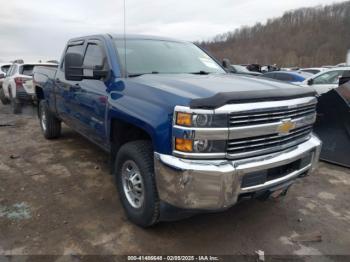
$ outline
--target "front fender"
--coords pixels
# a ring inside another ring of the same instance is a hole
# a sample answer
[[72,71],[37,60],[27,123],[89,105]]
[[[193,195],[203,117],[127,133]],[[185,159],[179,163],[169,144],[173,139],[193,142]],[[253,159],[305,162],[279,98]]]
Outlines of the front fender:
[[160,152],[164,154],[171,154],[172,150],[171,134],[172,120],[172,116],[173,112],[166,107],[148,100],[130,96],[122,95],[117,92],[111,92],[111,93],[108,99],[107,122],[108,137],[110,137],[111,123],[113,119],[119,119],[125,122],[133,125],[143,130],[151,137],[154,149],[156,152]]

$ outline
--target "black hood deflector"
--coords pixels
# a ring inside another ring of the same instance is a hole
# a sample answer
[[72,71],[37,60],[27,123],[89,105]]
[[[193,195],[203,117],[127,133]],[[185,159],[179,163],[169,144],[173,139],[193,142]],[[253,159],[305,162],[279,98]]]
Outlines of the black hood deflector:
[[316,92],[312,88],[308,87],[296,87],[294,88],[285,88],[269,90],[262,90],[254,91],[250,90],[248,91],[232,92],[228,92],[218,93],[211,97],[206,98],[194,99],[189,103],[191,108],[213,109],[217,108],[226,104],[239,103],[257,102],[268,101],[274,101],[299,98],[310,96],[316,96]]

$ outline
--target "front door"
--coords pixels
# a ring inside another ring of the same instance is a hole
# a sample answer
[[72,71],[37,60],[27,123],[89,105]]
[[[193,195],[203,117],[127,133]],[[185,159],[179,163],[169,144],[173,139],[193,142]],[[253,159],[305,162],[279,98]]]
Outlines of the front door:
[[[105,124],[106,117],[107,95],[107,78],[105,79],[85,79],[79,82],[79,87],[76,88],[75,95],[77,103],[77,111],[79,111],[79,120],[81,123],[82,132],[92,140],[101,145],[107,146],[107,140],[106,122]],[[108,70],[109,66],[107,60],[106,53],[103,45],[100,40],[90,40],[87,44],[86,50],[83,61],[84,73],[85,76],[93,76],[93,68],[98,68]]]
[[[79,98],[78,94],[80,87],[81,81],[72,81],[66,80],[64,72],[64,57],[60,66],[60,67],[57,71],[55,80],[55,104],[56,110],[61,119],[74,129],[82,133],[82,127],[80,114],[79,109]],[[69,43],[67,48],[65,54],[70,53],[76,53],[84,56],[86,46],[85,42],[82,40],[70,43]]]

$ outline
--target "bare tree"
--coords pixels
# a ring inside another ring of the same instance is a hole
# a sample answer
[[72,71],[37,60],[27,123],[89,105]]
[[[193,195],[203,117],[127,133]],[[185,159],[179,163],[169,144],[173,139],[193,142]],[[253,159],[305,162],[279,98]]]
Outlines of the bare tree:
[[220,59],[229,58],[234,64],[260,63],[261,64],[277,64],[281,66],[317,66],[340,63],[345,61],[347,50],[350,49],[350,1],[326,6],[319,6],[312,8],[304,8],[287,12],[281,17],[273,19],[269,19],[265,24],[258,23],[252,27],[243,27],[232,32],[228,32],[224,34],[215,36],[212,40],[205,42],[197,43]]

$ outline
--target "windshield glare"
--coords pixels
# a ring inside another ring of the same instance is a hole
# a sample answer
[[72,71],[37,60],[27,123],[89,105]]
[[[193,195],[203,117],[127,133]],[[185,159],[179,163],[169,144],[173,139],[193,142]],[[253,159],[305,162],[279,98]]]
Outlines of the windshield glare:
[[191,43],[170,41],[156,40],[126,39],[126,53],[125,51],[123,39],[116,39],[115,42],[120,61],[125,69],[125,59],[128,74],[133,75],[149,73],[162,73],[166,74],[183,73],[198,73],[202,72],[211,73],[226,73],[217,63],[198,47]]
[[246,67],[238,65],[234,65],[233,67],[239,72],[244,72],[249,73],[250,72]]

